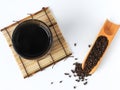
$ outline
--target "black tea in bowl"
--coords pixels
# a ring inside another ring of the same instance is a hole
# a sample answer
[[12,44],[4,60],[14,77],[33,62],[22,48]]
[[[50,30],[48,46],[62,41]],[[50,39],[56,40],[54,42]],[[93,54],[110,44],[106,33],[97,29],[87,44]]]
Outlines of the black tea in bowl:
[[15,29],[12,35],[12,40],[13,46],[15,50],[18,54],[24,58],[31,59],[44,56],[50,49],[52,45],[53,39],[52,34],[48,26],[43,22],[39,20],[33,19],[29,19],[31,20],[27,20],[19,24]]

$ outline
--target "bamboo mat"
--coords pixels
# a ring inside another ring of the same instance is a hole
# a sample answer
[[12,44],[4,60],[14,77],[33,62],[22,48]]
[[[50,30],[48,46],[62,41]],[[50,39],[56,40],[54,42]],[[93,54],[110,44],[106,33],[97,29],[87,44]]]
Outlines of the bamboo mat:
[[[33,14],[31,14],[27,17],[21,20],[16,22],[13,24],[6,27],[1,30],[1,31],[4,35],[9,45],[19,66],[24,78],[28,77],[34,74],[39,71],[44,70],[44,68],[45,68],[63,59],[64,58],[69,57],[67,56],[71,55],[71,51],[68,46],[59,28],[57,23],[52,14],[52,13],[48,7],[44,8],[41,8],[43,9]],[[37,19],[42,21],[46,23],[49,27],[52,33],[53,37],[53,45],[49,54],[43,58],[42,59],[40,58],[35,59],[31,60],[26,59],[18,55],[14,49],[12,43],[11,38],[12,40],[12,34],[16,26],[20,23],[24,21],[28,20],[31,19]]]

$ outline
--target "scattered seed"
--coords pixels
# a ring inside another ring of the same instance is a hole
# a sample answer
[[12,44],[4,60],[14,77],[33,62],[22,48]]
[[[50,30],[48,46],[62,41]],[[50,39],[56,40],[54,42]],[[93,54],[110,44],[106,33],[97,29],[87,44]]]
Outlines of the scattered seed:
[[75,70],[71,70],[72,73],[75,73]]
[[[88,80],[85,78],[89,76],[89,72],[88,74],[85,70],[82,69],[82,64],[77,62],[75,64],[74,62],[75,68],[74,70],[70,70],[73,72],[74,77],[78,77],[79,78],[74,81],[79,82],[83,82],[83,84],[85,80]],[[86,84],[86,83],[85,82],[85,84]]]
[[74,75],[74,77],[77,77],[77,75]]
[[78,58],[75,58],[75,60],[78,60]]
[[76,44],[78,43],[74,43],[74,46],[78,45]]
[[89,49],[91,46],[92,45],[88,45]]
[[69,75],[69,73],[64,73],[64,75]]
[[84,79],[81,79],[81,81],[84,81]]
[[85,82],[84,85],[85,85],[89,82]]
[[79,81],[81,80],[77,79],[74,81],[81,82]]
[[59,81],[59,83],[62,83],[64,81]]
[[71,78],[71,75],[68,76]]
[[72,87],[75,89],[76,89],[76,86]]
[[50,83],[53,84],[53,82]]

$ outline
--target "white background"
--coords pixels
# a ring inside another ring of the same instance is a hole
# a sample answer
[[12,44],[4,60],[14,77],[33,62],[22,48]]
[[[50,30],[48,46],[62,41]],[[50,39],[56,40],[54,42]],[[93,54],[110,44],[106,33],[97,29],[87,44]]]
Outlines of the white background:
[[[68,43],[75,57],[79,58],[78,62],[83,62],[84,58],[90,49],[88,47],[89,44],[93,44],[93,43],[103,24],[107,18],[115,23],[120,24],[120,1],[118,0],[0,0],[0,26],[1,30],[4,27],[9,25],[13,23],[12,21],[15,20],[19,20],[27,16],[27,13],[33,13],[38,11],[44,6],[49,6],[53,12],[64,36]],[[67,59],[66,61],[62,61],[56,64],[53,69],[50,67],[41,72],[39,72],[31,77],[26,79],[23,79],[21,72],[5,39],[1,32],[0,35],[0,90],[67,90],[73,90],[73,86],[75,85],[77,86],[76,90],[120,90],[120,32],[119,30],[115,37],[106,54],[104,57],[102,62],[96,72],[90,77],[89,78],[88,83],[85,87],[82,83],[76,83],[74,78],[71,78],[71,79],[64,75],[65,72],[70,72],[70,71],[73,67],[72,63],[76,61],[72,58]],[[78,43],[76,47],[74,47],[74,43]],[[59,83],[60,80],[63,80],[63,83]],[[54,82],[53,86],[49,83]]]

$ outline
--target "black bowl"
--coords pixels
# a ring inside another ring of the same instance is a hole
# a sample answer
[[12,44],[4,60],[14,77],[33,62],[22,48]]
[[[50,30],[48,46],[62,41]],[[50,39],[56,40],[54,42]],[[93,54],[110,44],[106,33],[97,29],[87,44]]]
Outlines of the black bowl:
[[52,45],[53,39],[52,34],[48,26],[43,22],[39,20],[33,19],[29,19],[31,20],[27,20],[19,24],[15,29],[12,36],[12,40],[13,46],[15,50],[18,54],[24,58],[31,59],[44,56],[50,49]]

